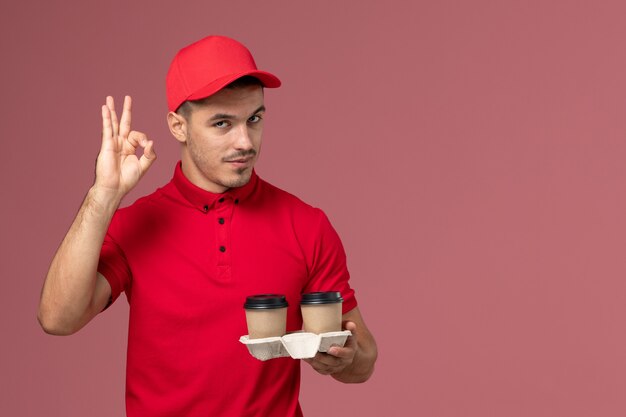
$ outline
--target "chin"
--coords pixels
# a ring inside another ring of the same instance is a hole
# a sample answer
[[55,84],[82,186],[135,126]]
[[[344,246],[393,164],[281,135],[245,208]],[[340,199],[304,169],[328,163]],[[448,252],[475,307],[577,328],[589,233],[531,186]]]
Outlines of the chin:
[[236,174],[228,179],[228,180],[223,182],[223,185],[229,188],[234,188],[241,187],[245,185],[249,182],[251,177],[252,169],[247,169],[242,172],[237,174]]

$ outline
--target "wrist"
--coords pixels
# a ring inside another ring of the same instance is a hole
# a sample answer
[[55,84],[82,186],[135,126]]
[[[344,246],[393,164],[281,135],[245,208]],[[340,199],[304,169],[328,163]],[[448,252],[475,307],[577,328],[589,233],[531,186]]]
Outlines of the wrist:
[[87,194],[86,203],[93,209],[98,212],[103,212],[111,215],[116,211],[120,204],[123,196],[122,194],[115,190],[108,189],[94,184],[89,190]]

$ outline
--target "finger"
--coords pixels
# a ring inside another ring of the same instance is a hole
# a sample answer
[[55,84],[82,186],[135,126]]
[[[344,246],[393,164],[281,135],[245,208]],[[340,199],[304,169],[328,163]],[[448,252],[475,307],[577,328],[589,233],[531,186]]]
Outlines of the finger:
[[353,336],[355,336],[356,335],[357,327],[355,323],[351,321],[346,321],[342,323],[344,329],[346,330],[350,330]]
[[130,132],[131,120],[131,113],[132,101],[130,96],[125,96],[122,114],[119,126],[119,135],[123,138],[127,138]]
[[319,374],[327,375],[331,373],[332,369],[328,366],[324,364],[314,360],[306,360],[316,372],[321,373]]
[[131,131],[128,136],[128,138],[125,142],[123,153],[127,155],[134,154],[138,147],[143,147],[143,153],[139,160],[141,170],[143,175],[156,159],[156,154],[154,151],[154,145],[153,141],[149,141],[147,137],[144,133],[136,131]]
[[141,166],[142,176],[149,168],[156,159],[156,154],[153,149],[153,141],[148,141],[144,148],[144,152],[139,161]]
[[334,370],[327,368],[323,368],[321,369],[315,369],[317,372],[323,375],[329,375],[333,373],[334,371]]
[[355,347],[356,345],[358,332],[357,331],[357,324],[351,321],[347,321],[343,323],[343,327],[345,330],[349,330],[352,334],[348,337],[344,346],[349,347]]
[[331,355],[339,357],[348,358],[354,355],[357,348],[357,327],[355,323],[351,321],[346,321],[342,323],[344,330],[349,330],[351,333],[351,335],[347,337],[346,341],[343,347],[335,345],[330,347],[327,353]]
[[109,108],[104,104],[101,109],[102,119],[103,124],[102,131],[102,141],[101,150],[114,149],[115,147],[113,141],[111,119]]
[[329,375],[338,372],[342,371],[350,362],[349,360],[334,358],[328,355],[322,353],[318,353],[314,358],[304,359],[303,360],[311,365],[312,368],[317,372],[323,375]]
[[355,354],[355,349],[351,346],[347,346],[347,345],[343,347],[337,346],[333,346],[329,349],[327,353],[331,356],[337,358],[343,359],[347,359],[349,360],[353,358]]
[[111,116],[111,120],[113,131],[113,137],[117,137],[119,132],[119,125],[114,105],[114,101],[113,97],[109,96],[108,96],[106,100],[107,106],[109,109]]
[[124,140],[123,150],[123,154],[128,155],[135,154],[137,148],[141,146],[141,147],[145,147],[148,141],[147,137],[144,133],[137,131],[131,131],[127,136],[126,140]]
[[335,367],[341,365],[343,359],[324,353],[319,352],[314,358],[314,364],[318,364],[323,366],[324,367]]

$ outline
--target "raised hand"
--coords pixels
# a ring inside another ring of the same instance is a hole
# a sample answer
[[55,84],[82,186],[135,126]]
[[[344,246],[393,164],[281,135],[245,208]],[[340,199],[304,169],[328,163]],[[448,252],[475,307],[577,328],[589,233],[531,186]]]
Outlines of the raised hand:
[[[123,196],[134,187],[156,158],[152,142],[148,140],[145,134],[130,130],[131,122],[131,97],[125,98],[122,116],[119,124],[112,97],[107,97],[106,103],[102,108],[103,131],[101,149],[97,159],[95,183],[90,189],[73,223],[54,256],[43,287],[38,316],[39,321],[46,332],[54,334],[70,334],[77,331],[104,309],[112,293],[110,285],[104,276],[98,272],[99,260],[106,232]],[[138,158],[134,152],[139,148],[143,148],[143,154]]]
[[[153,148],[153,142],[149,140],[145,134],[137,131],[131,131],[131,110],[132,104],[130,95],[125,97],[121,119],[118,123],[113,97],[107,96],[106,104],[102,106],[102,116],[103,128],[101,149],[97,159],[96,172],[96,178],[94,188],[108,198],[119,200],[134,187],[149,168],[156,158]],[[140,146],[143,150],[143,154],[138,159],[136,151]]]

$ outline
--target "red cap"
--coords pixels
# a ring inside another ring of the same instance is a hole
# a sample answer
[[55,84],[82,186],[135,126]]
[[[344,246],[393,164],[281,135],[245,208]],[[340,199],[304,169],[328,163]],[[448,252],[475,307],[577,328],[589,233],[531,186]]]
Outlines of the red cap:
[[198,100],[210,96],[238,78],[248,75],[255,77],[260,80],[264,87],[271,88],[279,87],[281,83],[277,77],[267,72],[258,70],[251,54],[245,46],[235,40],[222,36],[209,36],[181,49],[174,58],[170,66],[166,80],[166,90],[169,110],[174,111],[186,100]]

